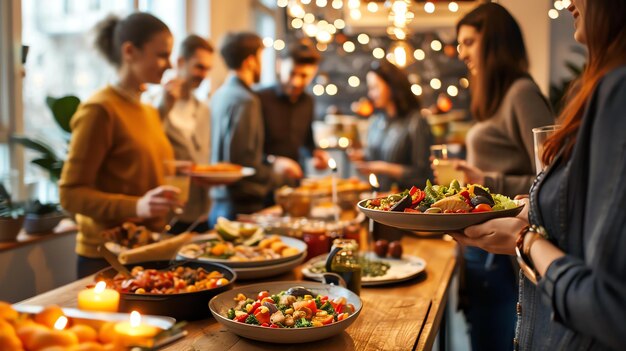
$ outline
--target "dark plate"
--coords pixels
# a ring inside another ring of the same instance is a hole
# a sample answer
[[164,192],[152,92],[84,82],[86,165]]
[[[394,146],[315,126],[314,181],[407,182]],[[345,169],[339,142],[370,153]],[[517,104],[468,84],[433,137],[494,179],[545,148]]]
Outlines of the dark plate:
[[[234,281],[236,280],[236,274],[232,269],[221,264],[214,263],[190,261],[182,264],[183,267],[197,268],[201,267],[208,271],[218,271],[223,274],[225,278],[229,280],[229,283],[223,286],[211,289],[194,292],[173,294],[148,294],[120,293],[120,299],[119,312],[130,312],[135,310],[143,314],[167,316],[180,320],[195,320],[207,318],[211,315],[208,305],[211,298],[225,291],[232,289]],[[141,266],[147,269],[165,269],[173,264],[170,261],[154,261],[124,265],[130,270],[136,266]],[[101,271],[96,274],[96,280],[105,279],[111,279],[118,273],[112,267]],[[177,266],[176,261],[173,265]]]
[[363,200],[358,203],[358,209],[368,217],[375,221],[388,226],[406,230],[421,232],[445,232],[460,231],[470,226],[482,223],[489,220],[502,217],[513,217],[517,215],[522,211],[524,204],[511,209],[486,212],[457,214],[457,213],[446,214],[438,213],[414,213],[396,212],[376,210],[366,208],[365,203],[369,200]]

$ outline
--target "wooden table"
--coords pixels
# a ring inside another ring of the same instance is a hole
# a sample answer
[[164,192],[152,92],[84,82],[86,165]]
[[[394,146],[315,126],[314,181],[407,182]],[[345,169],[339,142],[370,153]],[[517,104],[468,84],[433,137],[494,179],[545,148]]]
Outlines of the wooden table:
[[[445,311],[449,285],[456,263],[456,246],[454,242],[437,239],[418,238],[408,234],[402,240],[405,254],[415,255],[423,258],[427,263],[426,271],[415,279],[394,285],[362,289],[361,295],[364,305],[359,317],[345,332],[332,338],[312,343],[284,345],[263,343],[238,337],[222,328],[214,318],[193,322],[186,327],[190,335],[163,349],[182,351],[210,351],[299,350],[338,350],[431,350]],[[89,277],[21,302],[21,304],[42,305],[57,304],[64,307],[75,307],[77,292],[93,281],[93,277]],[[265,281],[302,279],[299,268],[290,273],[270,278]],[[249,282],[239,282],[238,287]]]

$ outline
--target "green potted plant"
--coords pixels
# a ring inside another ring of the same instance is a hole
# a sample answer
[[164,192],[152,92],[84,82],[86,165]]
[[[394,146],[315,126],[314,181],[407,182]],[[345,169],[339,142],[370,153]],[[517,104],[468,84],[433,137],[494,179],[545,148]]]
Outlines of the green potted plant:
[[24,220],[24,213],[23,208],[20,204],[12,203],[10,194],[5,189],[4,185],[0,184],[0,242],[15,241],[22,227]]
[[[46,101],[47,105],[51,111],[55,121],[61,130],[66,145],[60,153],[43,140],[23,135],[13,135],[11,138],[12,141],[38,153],[38,155],[31,162],[46,171],[50,180],[55,186],[60,178],[64,162],[64,158],[71,135],[71,131],[70,122],[80,103],[80,99],[75,96],[65,96],[59,98],[47,97]],[[24,227],[27,233],[31,234],[36,233],[46,233],[51,231],[63,218],[67,216],[62,210],[59,205],[55,203],[45,204],[36,201],[28,204],[26,211]]]
[[[60,178],[62,169],[64,162],[64,157],[60,156],[49,144],[42,140],[22,135],[13,135],[10,140],[21,145],[40,154],[30,162],[45,170],[49,175],[50,180],[56,183]],[[60,98],[47,97],[46,102],[51,111],[55,121],[62,131],[63,137],[68,144],[71,134],[70,122],[80,103],[79,97],[73,96],[65,96]],[[67,149],[67,145],[62,152],[65,153]]]

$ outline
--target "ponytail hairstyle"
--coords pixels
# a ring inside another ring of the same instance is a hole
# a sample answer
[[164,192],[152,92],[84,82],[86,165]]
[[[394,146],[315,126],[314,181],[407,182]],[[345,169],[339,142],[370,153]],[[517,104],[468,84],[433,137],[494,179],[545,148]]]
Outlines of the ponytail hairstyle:
[[586,10],[584,14],[584,28],[588,50],[588,62],[582,75],[572,86],[569,91],[567,97],[568,102],[558,119],[561,127],[546,141],[542,158],[543,164],[550,164],[562,149],[565,161],[570,158],[574,147],[586,105],[602,77],[612,70],[626,63],[626,4],[626,0],[612,0],[594,1],[588,0]]
[[501,5],[494,3],[487,3],[479,6],[464,16],[457,24],[457,35],[462,25],[473,27],[481,36],[479,52],[478,75],[472,85],[472,96],[470,109],[474,117],[480,121],[488,119],[495,114],[511,85],[518,79],[524,77],[529,77],[529,63],[521,29],[511,14]]
[[145,43],[149,41],[155,34],[165,31],[169,33],[169,29],[166,24],[156,17],[147,13],[138,12],[130,15],[123,19],[113,15],[107,17],[96,25],[95,45],[97,49],[104,57],[107,61],[116,67],[120,67],[122,63],[121,52],[122,43],[130,42],[136,47],[141,49]]

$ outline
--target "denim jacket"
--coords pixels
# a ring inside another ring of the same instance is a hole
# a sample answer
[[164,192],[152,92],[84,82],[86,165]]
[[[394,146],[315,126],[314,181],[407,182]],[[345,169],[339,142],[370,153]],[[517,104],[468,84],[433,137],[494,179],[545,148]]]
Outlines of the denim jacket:
[[523,350],[626,350],[626,65],[609,72],[599,83],[587,105],[572,155],[566,162],[558,155],[549,169],[538,177],[531,190],[530,222],[544,226],[548,230],[549,239],[567,254],[552,263],[536,287],[520,274],[520,300],[517,310],[519,316],[515,339],[516,348]]

